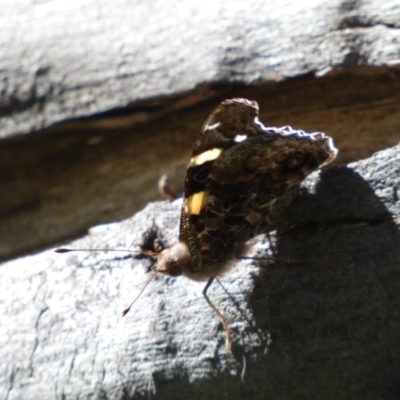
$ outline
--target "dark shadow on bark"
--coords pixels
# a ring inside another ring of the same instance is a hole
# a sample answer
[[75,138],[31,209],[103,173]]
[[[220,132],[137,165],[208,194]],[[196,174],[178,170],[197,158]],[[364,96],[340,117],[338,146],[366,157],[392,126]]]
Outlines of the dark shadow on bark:
[[292,398],[318,398],[324,393],[323,398],[399,398],[400,387],[398,383],[399,359],[398,343],[400,323],[398,312],[400,285],[400,233],[386,207],[359,174],[347,168],[336,168],[323,174],[315,189],[315,194],[300,195],[288,210],[289,228],[284,229],[277,235],[276,252],[280,257],[297,262],[277,262],[272,266],[267,266],[251,300],[257,324],[264,330],[270,330],[273,340],[270,353],[262,367],[265,374],[264,389],[268,394],[282,396],[286,393]]
[[[313,192],[300,195],[287,212],[288,225],[278,232],[275,251],[277,256],[274,263],[267,262],[250,298],[256,323],[254,328],[271,335],[272,343],[268,346],[264,345],[248,355],[236,335],[233,351],[236,360],[243,365],[242,376],[221,371],[218,354],[215,361],[215,376],[190,383],[184,366],[175,368],[174,376],[164,376],[162,372],[152,375],[154,391],[145,398],[160,399],[191,398],[196,399],[259,399],[263,398],[284,399],[374,399],[378,398],[393,399],[400,397],[400,386],[398,382],[400,320],[398,310],[400,288],[399,263],[400,234],[386,207],[360,175],[348,168],[336,168],[323,173]],[[137,395],[133,399],[144,398]]]

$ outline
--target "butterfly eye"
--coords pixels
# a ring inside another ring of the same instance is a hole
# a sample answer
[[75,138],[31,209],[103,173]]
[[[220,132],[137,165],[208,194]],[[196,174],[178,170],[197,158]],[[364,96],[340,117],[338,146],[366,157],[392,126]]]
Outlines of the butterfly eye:
[[300,153],[295,153],[285,162],[284,169],[288,171],[293,171],[297,170],[302,167],[305,163],[307,159],[304,154]]
[[171,262],[167,265],[168,274],[174,277],[181,275],[182,275],[183,269],[181,264],[175,261]]

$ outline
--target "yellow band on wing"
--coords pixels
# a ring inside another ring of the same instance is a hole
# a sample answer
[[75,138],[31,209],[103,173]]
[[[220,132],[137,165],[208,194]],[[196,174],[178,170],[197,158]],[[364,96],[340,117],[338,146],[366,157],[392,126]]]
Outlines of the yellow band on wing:
[[188,202],[188,206],[189,214],[192,215],[199,215],[201,210],[204,197],[205,193],[204,191],[200,191],[202,192],[195,193],[191,196],[189,197]]

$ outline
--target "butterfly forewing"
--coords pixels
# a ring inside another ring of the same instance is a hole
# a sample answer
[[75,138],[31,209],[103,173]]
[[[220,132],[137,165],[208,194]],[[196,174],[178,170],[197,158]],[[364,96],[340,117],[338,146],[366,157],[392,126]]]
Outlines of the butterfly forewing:
[[301,131],[295,131],[288,127],[280,128],[266,128],[258,121],[258,104],[244,99],[233,99],[222,102],[206,121],[198,138],[187,171],[181,221],[180,240],[188,245],[192,260],[190,275],[198,273],[211,276],[218,273],[220,267],[227,259],[240,253],[241,247],[247,240],[260,233],[268,231],[296,194],[299,184],[312,171],[333,159],[336,153],[330,139],[322,134],[307,134]]

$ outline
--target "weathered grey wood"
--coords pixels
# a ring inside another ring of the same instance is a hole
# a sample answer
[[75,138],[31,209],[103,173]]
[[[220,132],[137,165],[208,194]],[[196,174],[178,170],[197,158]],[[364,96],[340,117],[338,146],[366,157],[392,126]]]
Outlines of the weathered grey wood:
[[257,0],[233,3],[217,0],[199,7],[189,0],[114,2],[90,0],[62,3],[56,0],[28,4],[23,0],[16,0],[8,4],[0,15],[2,59],[1,64],[3,134],[25,132],[73,117],[91,115],[117,107],[124,107],[135,101],[193,90],[199,83],[217,81],[243,82],[276,81],[310,73],[324,74],[341,67],[382,66],[399,59],[398,32],[400,5],[398,1],[331,1],[317,0],[303,4],[293,1],[276,4]]
[[[340,150],[340,162],[359,159],[398,142],[400,127],[400,79],[398,67],[400,58],[399,1],[342,2],[317,0],[303,4],[296,1],[273,3],[260,0],[229,2],[218,0],[199,6],[190,1],[102,1],[68,2],[50,1],[29,3],[20,0],[7,3],[0,14],[1,137],[8,138],[0,142],[0,259],[6,259],[30,252],[81,234],[94,224],[125,218],[157,196],[156,182],[161,174],[173,175],[181,182],[193,142],[205,118],[218,102],[229,97],[246,97],[260,101],[262,119],[267,126],[289,125],[309,131],[320,130],[332,136]],[[82,116],[93,117],[88,120],[67,121]],[[106,116],[97,114],[115,110]]]
[[[400,246],[399,226],[400,150],[399,146],[347,167],[337,167],[306,180],[306,191],[295,200],[287,214],[288,224],[275,236],[275,261],[244,260],[221,280],[227,293],[216,283],[208,293],[226,316],[233,333],[233,353],[227,353],[224,346],[224,331],[201,295],[203,284],[180,279],[157,277],[146,290],[130,314],[123,318],[118,315],[143,286],[149,275],[143,267],[152,264],[145,258],[135,260],[124,257],[124,253],[56,254],[48,252],[2,264],[0,315],[0,385],[3,399],[104,398],[110,399],[137,398],[142,395],[157,399],[191,398],[196,399],[322,398],[327,399],[398,399],[399,364]],[[101,229],[71,245],[87,247],[149,248],[169,245],[176,240],[179,216],[179,201],[172,204],[165,202],[152,204],[131,219]],[[259,255],[267,245],[260,240],[257,245]]]

